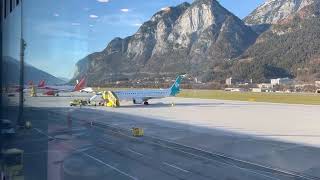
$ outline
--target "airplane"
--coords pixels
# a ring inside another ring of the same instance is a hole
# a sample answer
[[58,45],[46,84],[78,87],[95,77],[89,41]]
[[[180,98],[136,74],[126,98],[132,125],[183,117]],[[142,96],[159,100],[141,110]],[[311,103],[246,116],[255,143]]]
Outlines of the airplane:
[[67,85],[53,86],[45,86],[39,89],[44,90],[44,92],[43,94],[51,96],[59,96],[59,93],[62,92],[73,92],[82,90],[85,87],[86,83],[86,82],[85,77],[78,82],[77,80],[77,84],[74,86]]
[[38,88],[45,87],[45,82],[46,81],[43,80],[39,81]]
[[[180,91],[180,86],[181,80],[187,75],[179,75],[176,79],[174,83],[170,88],[164,89],[156,89],[136,90],[125,90],[113,91],[112,93],[117,97],[119,101],[132,101],[134,105],[135,104],[142,104],[147,105],[149,104],[148,100],[153,99],[158,99],[167,97],[172,96],[176,96]],[[101,98],[101,94],[97,94],[96,95],[90,98],[90,102],[96,100],[99,95],[100,95]]]
[[[45,85],[45,81],[43,80],[40,81],[38,87],[37,85],[36,91],[45,95],[54,96],[59,96],[59,92],[71,92],[78,91],[82,90],[85,86],[86,82],[84,77],[81,81],[77,82],[78,83],[74,86],[64,85],[55,86],[51,86]],[[31,90],[31,86],[30,86],[26,89],[24,89],[24,93],[32,91]]]
[[[46,86],[45,85],[45,81],[44,80],[40,80],[37,86],[39,88]],[[25,86],[25,88],[31,88],[34,84],[32,80],[31,79],[28,83],[28,86]]]
[[[28,85],[24,85],[23,90],[23,92],[27,92],[30,91],[33,86],[33,82],[32,80],[28,82]],[[40,88],[46,87],[45,86],[45,82],[44,80],[40,80],[38,85],[35,87]],[[19,86],[15,86],[16,90],[16,92],[19,92],[20,91],[20,87]]]

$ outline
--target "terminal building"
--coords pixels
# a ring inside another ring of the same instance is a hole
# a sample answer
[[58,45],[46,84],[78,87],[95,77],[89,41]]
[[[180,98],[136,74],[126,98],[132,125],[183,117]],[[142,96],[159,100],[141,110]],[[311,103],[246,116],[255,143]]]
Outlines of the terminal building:
[[293,83],[293,80],[287,77],[288,78],[283,78],[271,79],[271,84],[272,86],[279,85],[289,85]]

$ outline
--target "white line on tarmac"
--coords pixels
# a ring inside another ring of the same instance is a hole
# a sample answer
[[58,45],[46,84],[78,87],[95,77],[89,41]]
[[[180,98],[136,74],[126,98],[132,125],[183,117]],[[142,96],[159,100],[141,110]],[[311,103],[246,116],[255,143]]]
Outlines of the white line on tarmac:
[[54,137],[50,136],[49,135],[45,133],[41,130],[37,128],[32,128],[35,130],[39,133],[48,137],[49,138],[56,139]]
[[[204,156],[199,155],[191,153],[178,149],[170,147],[167,146],[162,144],[151,142],[152,144],[156,144],[162,147],[164,147],[170,149],[187,154],[191,155],[192,156],[199,157],[203,159],[204,159],[225,165],[237,168],[242,170],[245,171],[251,172],[251,173],[266,177],[271,179],[278,180],[279,180],[278,178],[274,178],[270,176],[263,174],[253,170],[243,168],[236,165],[230,164],[216,160],[204,157]],[[134,138],[132,137],[120,132],[116,132],[120,134],[121,134],[130,138]],[[186,147],[188,147],[187,145]],[[195,149],[197,149],[196,147]],[[207,152],[206,150],[205,152]]]
[[102,141],[108,144],[113,144],[113,143],[103,139]]
[[82,148],[75,151],[76,152],[82,152],[86,151],[90,149],[93,149],[95,147],[84,147],[86,148]]
[[140,153],[128,148],[127,150],[138,155],[143,156],[144,156],[144,155]]
[[173,168],[177,169],[186,173],[189,173],[189,171],[181,168],[175,165],[167,163],[168,162],[164,162],[162,163]]
[[132,176],[120,170],[115,167],[108,164],[99,159],[98,159],[95,157],[83,152],[84,155],[104,165],[120,173],[121,174],[126,176],[134,180],[138,180],[138,178]]

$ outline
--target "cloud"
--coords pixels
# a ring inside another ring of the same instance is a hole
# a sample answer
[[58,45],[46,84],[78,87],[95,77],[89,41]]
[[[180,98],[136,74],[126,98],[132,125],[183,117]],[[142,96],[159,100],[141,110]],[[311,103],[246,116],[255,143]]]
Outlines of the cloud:
[[129,12],[130,10],[126,8],[122,8],[124,9],[120,9],[120,11],[125,12]]
[[89,16],[89,17],[94,19],[98,18],[98,16],[93,14],[92,14],[90,15]]
[[70,24],[73,26],[79,26],[80,24],[81,23],[74,22]]
[[162,11],[166,11],[170,10],[170,7],[165,7],[161,8]]
[[107,3],[111,0],[97,0],[98,2],[103,3]]
[[135,23],[131,25],[136,26],[140,27],[142,24],[143,23],[141,23]]

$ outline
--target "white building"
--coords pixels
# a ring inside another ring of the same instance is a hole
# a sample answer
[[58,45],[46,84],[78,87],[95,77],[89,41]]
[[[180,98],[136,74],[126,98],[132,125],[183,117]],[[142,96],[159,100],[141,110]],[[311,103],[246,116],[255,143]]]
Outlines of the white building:
[[315,85],[316,87],[320,87],[320,81],[315,81]]
[[271,90],[266,88],[252,88],[252,92],[271,92]]
[[294,83],[293,82],[293,80],[289,78],[279,78],[275,79],[271,79],[271,84],[272,86],[277,85],[286,85]]
[[272,89],[273,87],[274,86],[270,83],[260,83],[262,84],[257,84],[257,86],[261,89]]
[[252,88],[252,92],[262,92],[262,88]]
[[232,77],[228,78],[226,80],[226,85],[232,85],[233,84],[232,79]]
[[225,91],[236,92],[243,92],[246,91],[242,88],[225,88]]

